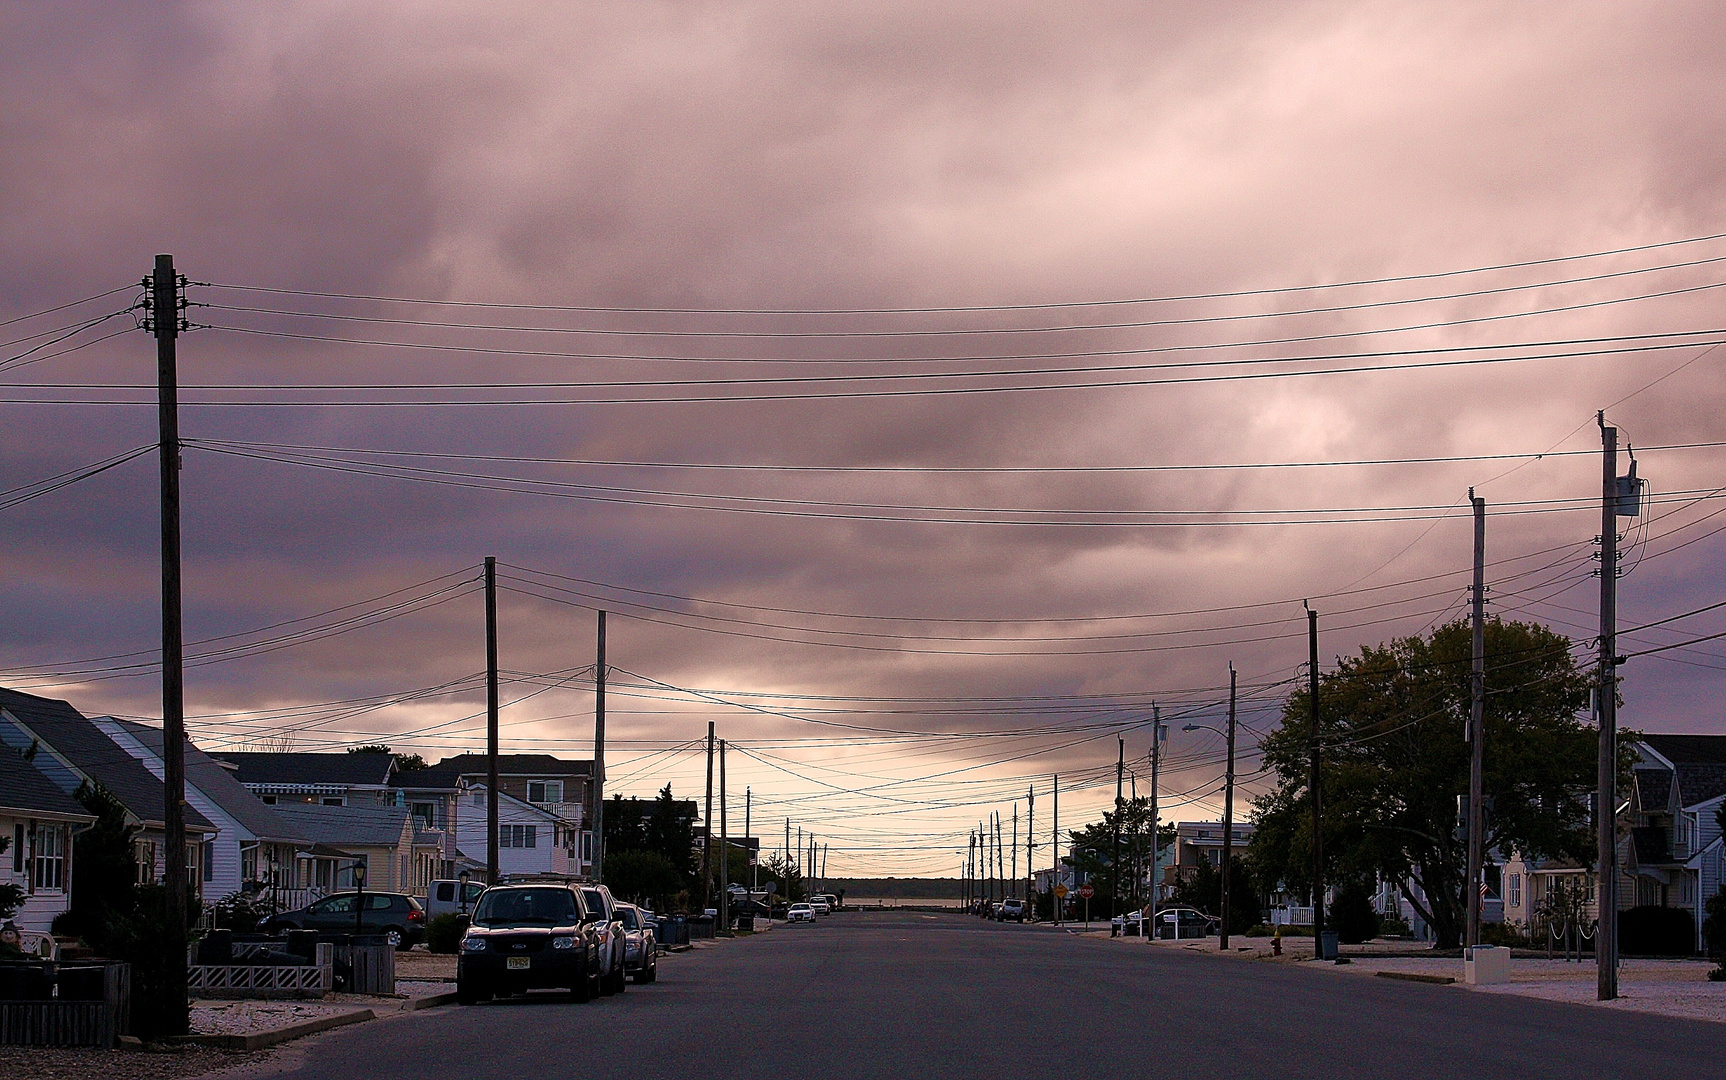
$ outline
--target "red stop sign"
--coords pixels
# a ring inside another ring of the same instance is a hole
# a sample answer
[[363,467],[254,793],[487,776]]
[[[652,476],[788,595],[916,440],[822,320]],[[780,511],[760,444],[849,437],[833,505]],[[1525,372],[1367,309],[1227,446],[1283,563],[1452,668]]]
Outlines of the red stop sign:
[[1088,899],[1094,895],[1094,888],[1089,884],[1085,884],[1080,887],[1078,892],[1081,897]]

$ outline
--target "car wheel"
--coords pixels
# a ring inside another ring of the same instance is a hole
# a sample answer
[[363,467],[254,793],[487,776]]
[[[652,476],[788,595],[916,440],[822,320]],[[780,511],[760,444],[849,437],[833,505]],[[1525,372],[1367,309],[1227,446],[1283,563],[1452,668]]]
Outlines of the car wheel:
[[615,961],[615,993],[621,994],[626,991],[629,980],[629,975],[620,956]]
[[655,957],[646,971],[646,981],[650,983],[657,981],[657,960]]
[[399,928],[390,927],[385,929],[383,935],[387,943],[398,951],[401,951],[408,947],[405,941],[405,936]]
[[570,991],[572,1000],[577,1003],[585,1003],[591,1000],[593,996],[592,980],[585,969],[576,983],[572,986]]

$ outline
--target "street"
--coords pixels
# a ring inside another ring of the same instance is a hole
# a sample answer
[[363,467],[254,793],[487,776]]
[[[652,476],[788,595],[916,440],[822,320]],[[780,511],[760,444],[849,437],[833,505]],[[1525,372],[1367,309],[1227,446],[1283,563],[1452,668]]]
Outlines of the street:
[[470,1008],[447,1007],[366,1024],[285,1046],[266,1063],[221,1075],[340,1080],[357,1076],[403,1076],[423,1080],[562,1077],[631,1078],[712,1076],[734,1078],[1006,1076],[1035,1072],[1084,1077],[1181,1076],[1424,1078],[1541,1075],[1588,1077],[1726,1077],[1718,1025],[1470,992],[1461,988],[1348,977],[1324,968],[1238,961],[1074,936],[1049,927],[986,923],[967,916],[903,912],[844,914],[666,959],[658,983],[584,1006],[553,998],[526,998]]

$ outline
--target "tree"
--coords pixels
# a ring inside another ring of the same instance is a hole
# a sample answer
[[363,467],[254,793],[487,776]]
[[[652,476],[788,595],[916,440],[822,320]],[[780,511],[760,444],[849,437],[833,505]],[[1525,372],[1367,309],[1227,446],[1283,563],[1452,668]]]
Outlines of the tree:
[[[1235,854],[1230,861],[1230,892],[1229,933],[1240,935],[1263,921],[1259,896],[1249,871],[1242,858]],[[1202,860],[1192,873],[1184,875],[1175,887],[1173,899],[1177,904],[1196,908],[1208,914],[1220,914],[1222,875],[1220,867],[1213,867],[1208,860]]]
[[[1112,868],[1116,811],[1105,811],[1101,820],[1069,834],[1073,844],[1073,855],[1066,861],[1076,870],[1086,875],[1096,893],[1092,899],[1093,910],[1109,911],[1117,891],[1129,907],[1140,907],[1144,899],[1143,886],[1151,872],[1150,803],[1148,797],[1123,800],[1119,810],[1121,867],[1118,891]],[[1167,851],[1174,841],[1174,829],[1171,823],[1161,826],[1159,847],[1166,859]]]
[[672,900],[684,887],[684,881],[670,861],[657,852],[637,851],[607,851],[604,856],[603,872],[606,883],[614,894],[634,902],[644,902],[653,909],[663,911],[670,909]]
[[429,767],[420,754],[394,754],[388,744],[367,744],[347,748],[347,754],[379,753],[392,755],[396,770],[405,772],[421,770]]
[[668,783],[651,802],[616,795],[606,803],[604,822],[606,853],[651,852],[663,857],[680,879],[680,890],[693,878],[693,804],[674,798]]
[[[1337,671],[1322,676],[1319,688],[1326,880],[1348,882],[1379,878],[1400,883],[1400,892],[1432,927],[1440,948],[1459,945],[1465,916],[1466,836],[1457,828],[1457,798],[1468,791],[1469,750],[1463,738],[1471,699],[1471,629],[1459,620],[1422,637],[1401,638],[1341,660]],[[1491,620],[1485,625],[1486,669],[1484,781],[1494,807],[1485,824],[1484,847],[1589,864],[1595,843],[1586,800],[1595,783],[1596,732],[1577,715],[1587,707],[1594,673],[1578,666],[1569,640],[1538,624]],[[1310,721],[1308,692],[1304,686],[1285,700],[1282,726],[1263,741],[1266,766],[1276,775],[1276,787],[1255,802],[1255,834],[1249,849],[1261,886],[1311,892],[1312,834],[1308,784]],[[1633,753],[1626,739],[1625,775]]]
[[[0,920],[10,919],[23,904],[26,897],[23,887],[15,882],[0,883]],[[0,836],[0,855],[4,854],[12,842],[10,837]]]
[[783,902],[794,903],[803,900],[806,894],[802,875],[795,859],[780,852],[766,858],[760,865],[761,878]]
[[123,805],[105,788],[85,782],[73,795],[97,821],[74,838],[74,867],[68,917],[73,932],[89,940],[116,918],[132,915],[137,901],[133,893],[138,877],[134,843],[138,828],[128,823]]

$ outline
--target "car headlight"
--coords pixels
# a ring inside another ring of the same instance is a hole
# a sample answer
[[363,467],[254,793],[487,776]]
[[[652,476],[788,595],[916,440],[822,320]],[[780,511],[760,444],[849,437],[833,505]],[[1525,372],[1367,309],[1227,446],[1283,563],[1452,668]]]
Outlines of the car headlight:
[[483,937],[473,936],[463,937],[462,944],[462,948],[464,952],[473,952],[484,951],[486,948],[486,941]]
[[576,947],[576,939],[572,936],[556,936],[551,939],[552,947],[559,950],[568,950]]

